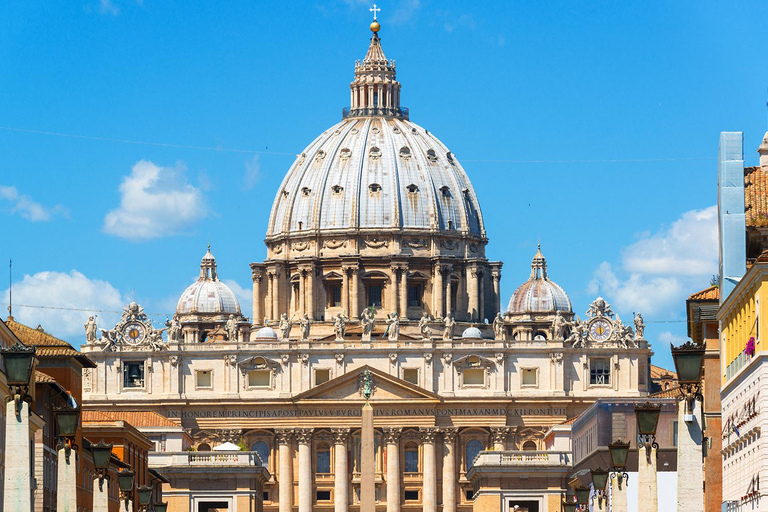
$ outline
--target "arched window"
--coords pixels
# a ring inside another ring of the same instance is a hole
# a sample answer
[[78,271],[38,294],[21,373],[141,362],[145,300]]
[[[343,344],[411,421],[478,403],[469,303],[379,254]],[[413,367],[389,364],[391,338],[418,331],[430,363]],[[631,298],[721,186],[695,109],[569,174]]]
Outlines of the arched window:
[[467,471],[472,467],[475,458],[483,448],[482,442],[478,440],[474,439],[469,441],[466,445],[465,456],[466,463],[466,467]]
[[263,441],[258,441],[252,445],[251,450],[257,453],[262,462],[262,467],[268,467],[270,453],[270,449],[268,444]]
[[211,451],[211,449],[210,445],[206,443],[201,443],[203,444],[198,445],[197,451],[205,452],[210,451]]
[[535,335],[534,336],[534,341],[546,341],[547,338],[545,333],[542,331],[537,331]]
[[404,472],[409,473],[417,473],[419,470],[419,463],[418,446],[414,443],[410,443],[405,446],[404,453]]
[[526,441],[523,445],[523,450],[526,451],[535,451],[537,448],[535,441]]
[[331,463],[330,452],[330,448],[327,444],[323,443],[318,446],[316,456],[316,473],[321,474],[329,474],[331,471],[330,467]]

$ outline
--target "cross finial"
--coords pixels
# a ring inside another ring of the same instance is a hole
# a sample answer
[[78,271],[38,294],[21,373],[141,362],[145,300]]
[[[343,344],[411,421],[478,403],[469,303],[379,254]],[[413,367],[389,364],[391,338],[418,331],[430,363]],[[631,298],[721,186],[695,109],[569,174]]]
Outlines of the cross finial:
[[369,9],[369,11],[373,13],[373,20],[376,21],[377,19],[377,13],[381,11],[381,9],[379,8],[377,8],[377,4],[374,3],[372,8]]

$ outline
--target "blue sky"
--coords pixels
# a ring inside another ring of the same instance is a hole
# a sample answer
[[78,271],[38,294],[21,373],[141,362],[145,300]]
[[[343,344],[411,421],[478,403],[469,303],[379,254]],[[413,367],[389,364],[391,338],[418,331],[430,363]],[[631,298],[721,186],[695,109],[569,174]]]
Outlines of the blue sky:
[[[47,3],[2,2],[0,16],[0,261],[14,260],[14,303],[113,311],[135,296],[160,321],[173,310],[178,296],[195,277],[207,243],[211,243],[222,275],[242,296],[244,310],[249,310],[250,262],[265,258],[263,239],[275,190],[294,158],[318,133],[337,122],[348,100],[354,60],[364,57],[370,36],[368,2],[159,2],[155,0],[78,0]],[[599,292],[629,321],[632,311],[643,311],[659,365],[672,366],[666,342],[685,337],[684,297],[707,286],[717,267],[715,203],[717,142],[720,130],[745,131],[747,163],[756,164],[756,149],[765,133],[768,41],[763,34],[768,7],[764,2],[467,2],[418,0],[380,1],[383,51],[397,62],[403,104],[411,108],[411,119],[436,134],[457,156],[469,174],[481,201],[490,242],[487,256],[503,261],[503,303],[526,277],[538,238],[549,263],[551,277],[567,290],[579,315]],[[15,317],[80,345],[86,312],[16,307]],[[5,276],[0,291],[8,296]],[[115,316],[101,313],[104,324]]]

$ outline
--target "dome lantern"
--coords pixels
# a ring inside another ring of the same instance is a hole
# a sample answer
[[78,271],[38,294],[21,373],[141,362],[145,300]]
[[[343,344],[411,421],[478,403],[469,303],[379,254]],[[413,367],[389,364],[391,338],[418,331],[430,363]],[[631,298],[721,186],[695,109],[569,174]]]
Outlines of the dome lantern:
[[209,245],[206,253],[201,260],[199,278],[186,289],[179,299],[176,312],[180,315],[231,315],[241,316],[241,312],[239,302],[230,288],[218,279],[217,266],[215,258],[212,254]]
[[546,313],[550,314],[559,311],[565,313],[572,313],[571,303],[565,291],[558,285],[549,279],[546,260],[539,245],[531,263],[531,273],[529,279],[517,288],[510,300],[507,313],[513,315],[517,314]]

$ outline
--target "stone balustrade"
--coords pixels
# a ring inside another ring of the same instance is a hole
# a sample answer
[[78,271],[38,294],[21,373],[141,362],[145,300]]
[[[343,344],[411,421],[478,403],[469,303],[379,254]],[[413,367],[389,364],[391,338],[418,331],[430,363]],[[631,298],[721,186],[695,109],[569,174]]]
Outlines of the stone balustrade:
[[183,466],[252,466],[261,467],[262,463],[257,453],[248,451],[219,451],[203,452],[185,451],[183,452],[150,452],[149,457],[149,467],[156,467]]
[[473,468],[477,468],[489,466],[493,467],[500,466],[553,466],[570,467],[572,463],[570,452],[556,451],[525,451],[509,450],[507,451],[481,451],[476,457],[473,464]]

